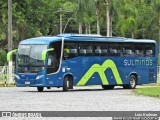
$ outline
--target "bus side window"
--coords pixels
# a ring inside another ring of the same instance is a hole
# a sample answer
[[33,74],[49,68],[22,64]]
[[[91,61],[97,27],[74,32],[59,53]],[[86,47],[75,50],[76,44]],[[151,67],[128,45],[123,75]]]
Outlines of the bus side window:
[[69,52],[69,58],[72,58],[77,56],[77,49],[70,49]]
[[87,56],[92,56],[92,46],[87,46],[86,53]]
[[95,50],[95,56],[101,56],[101,50],[100,46],[94,46],[96,47]]
[[128,43],[124,43],[123,46],[123,55],[126,56],[134,56],[133,48],[133,44]]
[[146,44],[145,47],[145,53],[147,57],[151,57],[155,56],[155,52],[154,48],[155,50],[154,44]]
[[86,49],[80,49],[79,52],[80,57],[81,56],[85,56],[86,54]]
[[108,50],[106,49],[102,49],[102,56],[107,56],[108,54]]
[[122,55],[121,48],[121,43],[113,43],[109,44],[109,55],[112,56],[121,56]]
[[64,59],[68,59],[69,57],[69,49],[68,48],[64,48],[64,55],[63,53]]
[[152,56],[153,55],[153,51],[151,50],[146,50],[146,56]]
[[144,45],[141,43],[136,43],[134,46],[135,57],[136,56],[145,56],[144,49]]
[[106,43],[100,43],[102,44],[98,43],[96,44],[94,44],[94,55],[97,56],[107,56],[108,54],[108,44]]
[[135,52],[135,56],[139,56],[140,53],[139,50],[136,49]]
[[66,44],[65,42],[63,53],[64,51],[63,56],[64,61],[66,59],[67,59],[75,57],[78,55],[77,48],[77,47],[76,43],[72,42],[67,42]]
[[93,48],[91,43],[87,43],[83,42],[85,43],[80,43],[79,46],[79,56],[92,56],[93,54]]

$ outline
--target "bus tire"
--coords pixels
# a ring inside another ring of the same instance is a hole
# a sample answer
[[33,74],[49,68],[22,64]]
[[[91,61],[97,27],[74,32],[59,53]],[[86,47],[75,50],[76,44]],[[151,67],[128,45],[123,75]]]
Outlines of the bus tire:
[[63,91],[68,91],[69,87],[69,76],[65,76],[63,84]]
[[68,76],[69,78],[69,89],[73,89],[73,77],[72,76]]
[[124,89],[135,89],[136,88],[137,80],[136,76],[135,75],[131,75],[130,77],[129,84],[123,86]]
[[73,77],[69,75],[67,75],[66,77],[65,75],[63,86],[63,91],[68,91],[68,89],[73,89]]
[[106,90],[113,89],[114,89],[115,86],[113,85],[102,85],[102,88]]
[[38,92],[43,92],[44,87],[37,87]]

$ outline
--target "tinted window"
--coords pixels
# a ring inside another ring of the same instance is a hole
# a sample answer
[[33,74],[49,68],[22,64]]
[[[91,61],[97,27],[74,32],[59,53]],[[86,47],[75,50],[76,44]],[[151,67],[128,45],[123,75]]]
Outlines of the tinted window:
[[112,56],[121,56],[121,43],[111,43],[113,44],[109,44],[109,55]]
[[77,56],[78,55],[77,48],[77,44],[73,42],[69,42],[65,43],[64,47],[64,51],[63,58],[66,59],[72,58]]
[[144,44],[142,43],[136,43],[134,46],[134,50],[135,56],[144,56],[145,55],[144,50]]
[[123,46],[123,50],[122,48],[123,54],[125,56],[134,56],[134,44],[130,43],[126,43],[126,45],[124,42]]
[[57,41],[59,42],[54,42],[50,44],[50,48],[54,48],[54,50],[53,51],[49,51],[48,53],[47,68],[47,74],[57,72],[59,68],[60,64],[61,56],[61,49],[62,41]]
[[146,56],[151,57],[155,56],[155,49],[154,44],[146,44],[145,47],[145,52]]
[[85,43],[79,43],[79,47],[78,48],[79,52],[79,56],[92,56],[93,54],[93,47],[92,43],[87,43],[83,42]]
[[95,44],[94,47],[94,55],[97,56],[107,56],[108,54],[108,47],[107,43],[103,43],[101,44]]

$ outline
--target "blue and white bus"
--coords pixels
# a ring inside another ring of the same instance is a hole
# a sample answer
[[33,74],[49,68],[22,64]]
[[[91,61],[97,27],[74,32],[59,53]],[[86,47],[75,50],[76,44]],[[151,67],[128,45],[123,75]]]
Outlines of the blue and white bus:
[[[103,89],[112,89],[116,86],[122,86],[126,89],[134,89],[137,85],[142,84],[157,83],[157,69],[158,49],[156,41],[154,40],[135,39],[115,37],[106,37],[99,35],[75,34],[61,34],[56,36],[50,37],[40,37],[28,39],[21,41],[18,48],[16,55],[16,63],[15,76],[16,86],[25,86],[36,87],[39,92],[43,91],[45,86],[49,89],[52,87],[63,87],[63,91],[67,91],[69,89],[73,89],[73,86],[100,85],[101,85]],[[16,50],[9,52],[7,59],[9,60],[12,52],[16,52]]]

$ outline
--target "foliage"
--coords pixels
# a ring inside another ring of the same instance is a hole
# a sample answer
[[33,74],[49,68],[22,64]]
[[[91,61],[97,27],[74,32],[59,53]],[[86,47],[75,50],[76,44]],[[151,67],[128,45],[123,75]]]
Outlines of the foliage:
[[160,87],[151,87],[147,88],[139,88],[133,91],[135,91],[135,93],[142,95],[154,97],[160,97]]
[[7,55],[5,51],[4,50],[0,50],[0,66],[4,66],[4,65],[6,62],[6,57]]
[[[97,27],[99,26],[101,35],[106,35],[106,6],[104,0],[12,0],[13,36],[13,47],[16,48],[19,42],[24,39],[32,37],[51,35],[55,35],[59,34],[60,12],[62,13],[62,19],[63,31],[69,33],[77,33],[80,29],[81,26],[82,33],[97,33]],[[125,37],[134,38],[151,39],[160,40],[160,0],[109,0],[109,8],[111,27],[111,31],[113,36],[121,36]],[[0,47],[7,48],[7,41],[8,9],[8,0],[0,0],[0,29]]]

